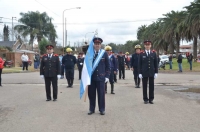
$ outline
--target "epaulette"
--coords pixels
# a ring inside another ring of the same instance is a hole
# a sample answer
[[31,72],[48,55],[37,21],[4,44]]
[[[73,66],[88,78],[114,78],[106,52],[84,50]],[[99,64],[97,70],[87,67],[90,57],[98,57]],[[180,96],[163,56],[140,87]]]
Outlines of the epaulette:
[[156,51],[157,50],[153,50],[151,51],[155,53]]
[[53,54],[53,56],[60,56],[57,54]]
[[42,55],[45,56],[47,56],[47,54]]
[[145,53],[143,52],[145,51],[141,50],[140,54]]

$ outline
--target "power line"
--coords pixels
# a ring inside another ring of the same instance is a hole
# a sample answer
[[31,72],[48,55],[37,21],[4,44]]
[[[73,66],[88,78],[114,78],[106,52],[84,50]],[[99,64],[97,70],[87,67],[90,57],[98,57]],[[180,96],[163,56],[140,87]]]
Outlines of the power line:
[[60,17],[60,16],[47,7],[42,4],[36,0],[35,1],[44,7],[49,10],[56,15]]
[[[127,21],[120,21],[106,22],[101,22],[87,23],[68,23],[66,24],[73,25],[83,25],[96,24],[107,24],[114,23],[112,24],[119,23],[131,23],[138,22],[149,21],[153,21],[158,19],[149,19],[147,20],[141,20]],[[53,23],[53,24],[57,25],[61,25],[64,23]],[[39,24],[37,23],[27,23],[30,24]],[[13,23],[16,24],[22,24],[20,23]],[[12,23],[10,22],[4,22],[7,23]]]

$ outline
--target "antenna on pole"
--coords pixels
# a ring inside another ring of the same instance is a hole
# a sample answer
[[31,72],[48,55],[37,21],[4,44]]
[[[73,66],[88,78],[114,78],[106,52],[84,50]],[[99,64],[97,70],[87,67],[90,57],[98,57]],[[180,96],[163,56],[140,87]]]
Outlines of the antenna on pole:
[[95,37],[98,37],[98,29],[96,29],[95,32]]

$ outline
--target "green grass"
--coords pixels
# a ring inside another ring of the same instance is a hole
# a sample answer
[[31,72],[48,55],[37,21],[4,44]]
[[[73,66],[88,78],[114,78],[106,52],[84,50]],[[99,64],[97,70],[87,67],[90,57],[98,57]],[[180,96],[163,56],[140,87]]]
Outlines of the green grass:
[[[3,74],[8,73],[19,73],[23,72],[22,69],[22,67],[13,67],[9,68],[5,67],[2,71]],[[35,70],[33,68],[29,67],[29,72],[33,72]]]
[[[187,59],[183,59],[182,62],[182,68],[183,72],[186,71],[190,71],[190,66],[188,62],[187,63]],[[192,65],[192,71],[195,71],[200,72],[200,62],[193,62]],[[173,59],[172,62],[173,60],[172,69],[174,71],[178,71],[179,70],[178,67],[177,59]],[[165,67],[166,70],[165,71],[167,70],[168,72],[169,68],[169,64],[168,63]],[[164,71],[162,68],[160,71]]]

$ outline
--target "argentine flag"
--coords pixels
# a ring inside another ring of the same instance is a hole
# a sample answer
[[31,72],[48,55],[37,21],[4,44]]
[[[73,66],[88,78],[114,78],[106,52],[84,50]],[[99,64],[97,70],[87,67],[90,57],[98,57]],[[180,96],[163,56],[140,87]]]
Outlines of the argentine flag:
[[86,54],[84,60],[84,64],[83,66],[81,79],[80,86],[80,97],[81,99],[83,95],[88,84],[89,86],[91,83],[91,77],[93,68],[92,65],[94,55],[93,40],[93,38],[90,43]]

